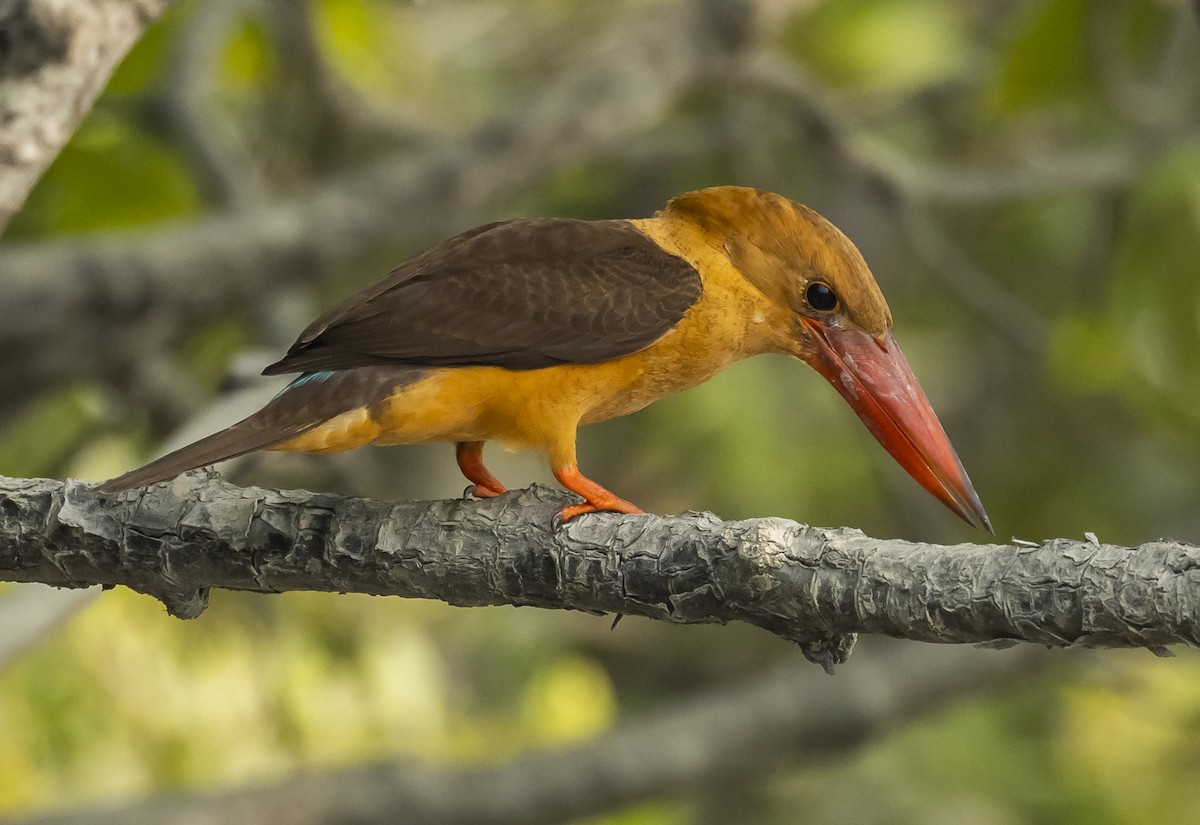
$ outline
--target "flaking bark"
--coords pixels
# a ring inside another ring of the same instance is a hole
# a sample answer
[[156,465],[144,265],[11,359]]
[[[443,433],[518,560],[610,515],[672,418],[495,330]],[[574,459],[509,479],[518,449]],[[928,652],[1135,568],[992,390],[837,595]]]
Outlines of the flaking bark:
[[1131,548],[1061,538],[1038,545],[935,545],[871,538],[853,529],[820,529],[773,517],[725,523],[707,512],[672,516],[587,515],[554,530],[552,518],[571,496],[538,486],[486,501],[385,502],[324,494],[235,487],[210,474],[198,472],[143,491],[101,496],[83,482],[0,478],[0,580],[67,586],[120,585],[160,598],[172,614],[187,618],[203,612],[210,587],[263,592],[317,590],[438,599],[457,606],[514,605],[636,615],[679,623],[747,622],[798,643],[808,657],[828,668],[847,659],[857,632],[942,643],[1031,642],[1055,646],[1144,647],[1159,652],[1172,643],[1200,644],[1200,547],[1162,540]]

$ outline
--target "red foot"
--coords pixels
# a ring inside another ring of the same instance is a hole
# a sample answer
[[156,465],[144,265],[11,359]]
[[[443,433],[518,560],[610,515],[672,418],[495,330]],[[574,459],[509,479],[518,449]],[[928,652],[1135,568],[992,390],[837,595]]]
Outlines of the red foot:
[[460,442],[456,444],[456,459],[462,473],[473,485],[475,489],[470,492],[477,498],[488,498],[498,496],[507,491],[502,484],[485,466],[482,459],[483,441],[472,442]]
[[631,502],[621,498],[581,474],[574,464],[553,469],[554,475],[567,489],[585,498],[586,502],[582,504],[566,506],[561,512],[558,520],[560,524],[586,513],[601,511],[609,511],[627,514],[642,514],[644,511]]

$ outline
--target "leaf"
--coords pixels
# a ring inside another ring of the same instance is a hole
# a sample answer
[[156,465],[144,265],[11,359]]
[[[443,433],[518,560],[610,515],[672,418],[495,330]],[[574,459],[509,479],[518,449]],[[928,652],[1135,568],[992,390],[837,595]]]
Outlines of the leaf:
[[818,5],[813,11],[796,15],[784,27],[779,41],[786,51],[801,59],[832,82],[871,90],[894,90],[918,87],[951,76],[963,68],[968,58],[967,20],[962,4],[937,0],[839,0]]

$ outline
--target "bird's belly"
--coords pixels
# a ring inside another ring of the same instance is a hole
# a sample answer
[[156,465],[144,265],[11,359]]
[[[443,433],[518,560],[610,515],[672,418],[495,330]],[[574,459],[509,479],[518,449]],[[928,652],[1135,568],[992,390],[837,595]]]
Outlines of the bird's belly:
[[572,438],[577,424],[598,422],[634,412],[665,396],[705,381],[724,365],[723,360],[691,365],[678,358],[664,358],[646,350],[623,358],[595,364],[571,364],[518,372],[494,367],[464,367],[433,370],[426,377],[393,393],[375,408],[371,417],[379,429],[375,444],[405,444],[432,441],[499,440],[511,448],[546,447]]

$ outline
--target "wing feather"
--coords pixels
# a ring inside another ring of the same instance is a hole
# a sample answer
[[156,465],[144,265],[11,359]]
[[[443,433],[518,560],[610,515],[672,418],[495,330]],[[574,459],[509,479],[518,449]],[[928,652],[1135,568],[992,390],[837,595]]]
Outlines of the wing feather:
[[456,236],[397,268],[389,277],[320,317],[302,334],[283,359],[267,368],[265,374],[343,369],[369,365],[451,366],[488,365],[520,369],[609,360],[644,348],[670,330],[701,295],[700,275],[687,261],[666,252],[627,221],[586,221],[566,219],[527,219],[490,224]]

